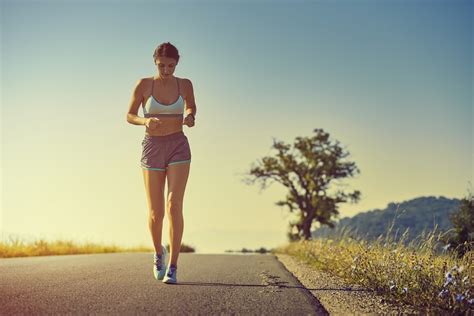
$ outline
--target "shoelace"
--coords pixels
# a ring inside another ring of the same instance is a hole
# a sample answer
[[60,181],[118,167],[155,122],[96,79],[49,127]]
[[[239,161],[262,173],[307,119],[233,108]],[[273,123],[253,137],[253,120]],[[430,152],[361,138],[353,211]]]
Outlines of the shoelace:
[[169,269],[168,276],[171,277],[172,277],[174,272],[176,269],[174,266],[171,266]]
[[155,264],[158,270],[161,270],[162,264],[162,258],[159,258],[155,256]]

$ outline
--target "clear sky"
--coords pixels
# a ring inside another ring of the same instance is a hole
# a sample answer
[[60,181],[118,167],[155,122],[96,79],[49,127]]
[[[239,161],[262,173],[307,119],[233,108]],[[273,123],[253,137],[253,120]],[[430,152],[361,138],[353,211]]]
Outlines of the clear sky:
[[[421,196],[464,197],[473,178],[472,47],[472,1],[379,1],[127,1],[10,1],[1,1],[1,146],[2,186],[0,228],[4,236],[13,233],[34,238],[86,240],[130,246],[141,244],[153,247],[147,221],[147,204],[140,164],[141,148],[145,127],[126,123],[126,114],[134,86],[138,79],[158,74],[151,55],[158,44],[171,41],[182,55],[174,75],[192,80],[197,107],[196,126],[182,126],[191,146],[192,164],[184,201],[184,243],[194,246],[198,252],[220,252],[229,249],[272,247],[286,242],[287,224],[292,219],[286,208],[276,207],[275,202],[284,198],[286,191],[278,182],[261,192],[258,185],[248,186],[242,182],[243,175],[259,158],[276,153],[271,148],[273,137],[291,144],[296,136],[311,136],[314,128],[322,128],[347,148],[362,174],[347,180],[347,191],[361,190],[360,203],[340,205],[341,218]],[[169,222],[165,216],[163,242],[169,243]]]

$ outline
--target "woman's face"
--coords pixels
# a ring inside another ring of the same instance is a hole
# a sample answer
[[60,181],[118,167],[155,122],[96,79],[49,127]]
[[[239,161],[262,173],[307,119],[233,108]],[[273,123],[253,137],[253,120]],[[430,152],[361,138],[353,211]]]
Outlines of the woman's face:
[[157,57],[156,61],[155,59],[155,64],[158,66],[159,74],[164,77],[169,77],[174,73],[176,65],[176,61],[174,58],[162,57]]

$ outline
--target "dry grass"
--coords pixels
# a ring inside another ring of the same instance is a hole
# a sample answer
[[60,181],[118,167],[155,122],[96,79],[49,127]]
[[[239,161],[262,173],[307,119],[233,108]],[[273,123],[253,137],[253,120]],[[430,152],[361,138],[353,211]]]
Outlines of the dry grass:
[[[9,236],[7,240],[0,241],[0,258],[24,257],[35,256],[60,255],[81,254],[106,253],[127,252],[153,252],[154,248],[143,246],[129,247],[129,248],[117,246],[116,244],[106,245],[90,242],[79,243],[69,240],[58,240],[50,242],[42,238],[29,242],[25,241],[18,237]],[[186,245],[182,243],[180,252],[195,252],[194,248]],[[166,245],[167,249],[169,250],[169,245]]]
[[422,310],[429,310],[433,308],[438,308],[451,313],[472,315],[474,303],[474,289],[472,284],[474,273],[474,249],[468,252],[463,258],[459,259],[452,250],[443,249],[442,253],[435,251],[437,242],[441,240],[442,234],[436,235],[436,229],[426,236],[419,236],[420,240],[406,245],[402,242],[406,239],[407,230],[403,233],[402,238],[396,243],[390,235],[393,227],[393,221],[387,234],[372,242],[368,242],[361,238],[353,238],[353,232],[342,229],[330,238],[319,238],[314,240],[294,242],[277,248],[273,251],[293,255],[314,267],[338,276],[353,284],[358,284],[374,290],[384,295],[393,302],[403,302],[418,307]]

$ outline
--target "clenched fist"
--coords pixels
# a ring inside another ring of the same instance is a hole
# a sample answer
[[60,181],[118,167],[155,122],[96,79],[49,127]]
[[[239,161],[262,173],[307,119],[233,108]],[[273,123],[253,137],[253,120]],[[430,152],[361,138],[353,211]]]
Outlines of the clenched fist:
[[194,115],[190,114],[188,114],[185,118],[183,122],[183,125],[188,125],[186,126],[191,127],[195,125],[195,122]]
[[162,124],[162,121],[159,119],[155,117],[150,117],[152,118],[148,118],[145,122],[145,126],[152,130],[157,128],[158,126]]

